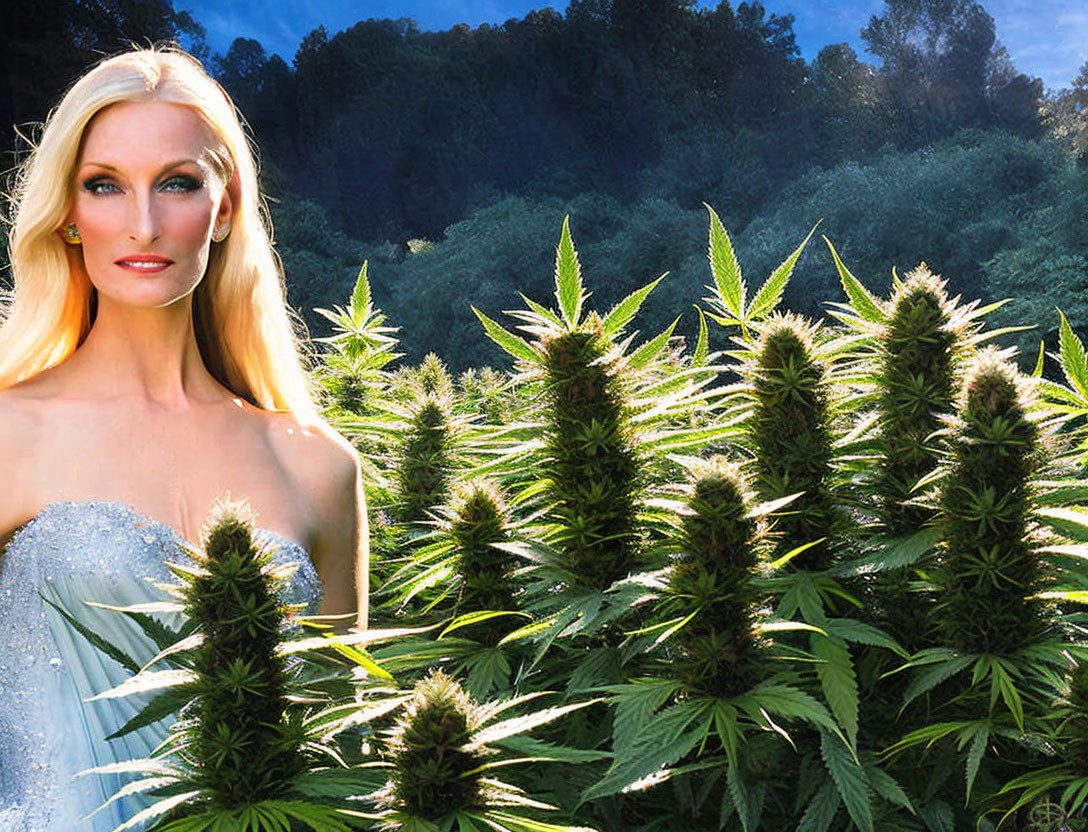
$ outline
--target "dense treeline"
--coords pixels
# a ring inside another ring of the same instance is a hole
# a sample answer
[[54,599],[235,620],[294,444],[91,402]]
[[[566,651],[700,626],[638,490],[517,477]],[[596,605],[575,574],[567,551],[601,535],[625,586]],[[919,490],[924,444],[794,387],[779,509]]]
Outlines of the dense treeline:
[[[843,44],[826,47],[811,65],[800,59],[790,17],[770,13],[758,2],[697,9],[694,0],[575,0],[563,15],[548,8],[500,25],[425,33],[409,20],[367,20],[331,37],[321,27],[304,38],[291,68],[253,41],[239,39],[216,65],[293,191],[324,204],[335,222],[363,240],[432,237],[499,192],[565,197],[592,190],[626,199],[647,195],[676,198],[685,207],[696,207],[710,194],[731,187],[753,212],[777,186],[816,164],[826,166],[887,145],[910,150],[966,127],[1002,127],[1026,136],[1037,132],[1041,83],[1016,72],[996,42],[993,19],[976,3],[892,2],[884,16],[874,17],[862,34],[885,67],[876,72]],[[719,161],[709,167],[699,163],[708,143]],[[642,175],[664,164],[659,176]]]

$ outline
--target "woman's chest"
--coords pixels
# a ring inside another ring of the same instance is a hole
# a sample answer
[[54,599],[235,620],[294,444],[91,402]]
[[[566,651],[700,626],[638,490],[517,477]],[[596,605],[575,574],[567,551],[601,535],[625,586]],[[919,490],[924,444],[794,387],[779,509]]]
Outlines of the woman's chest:
[[248,499],[260,525],[307,545],[313,513],[293,471],[290,454],[270,436],[268,419],[242,412],[177,418],[107,409],[53,419],[35,451],[33,501],[41,506],[56,500],[107,500],[127,504],[173,528],[187,540],[198,540],[201,526],[218,498]]

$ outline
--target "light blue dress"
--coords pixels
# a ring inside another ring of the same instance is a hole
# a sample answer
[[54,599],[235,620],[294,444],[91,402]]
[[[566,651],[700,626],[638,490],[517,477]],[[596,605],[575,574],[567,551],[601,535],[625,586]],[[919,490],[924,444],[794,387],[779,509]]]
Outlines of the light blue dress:
[[[84,600],[122,606],[168,599],[152,582],[175,582],[165,563],[189,561],[177,531],[127,505],[109,501],[60,501],[51,503],[17,531],[0,558],[0,832],[109,832],[150,803],[148,797],[126,797],[87,818],[133,776],[90,774],[75,778],[78,772],[108,763],[146,757],[167,735],[171,717],[114,740],[104,740],[137,713],[150,697],[84,701],[129,679],[131,672],[92,646],[40,597],[47,596],[142,664],[154,656],[157,648],[126,615],[85,605]],[[255,541],[275,546],[274,562],[299,564],[281,599],[289,604],[307,604],[306,614],[316,613],[322,590],[308,552],[300,545],[268,530],[257,530]]]

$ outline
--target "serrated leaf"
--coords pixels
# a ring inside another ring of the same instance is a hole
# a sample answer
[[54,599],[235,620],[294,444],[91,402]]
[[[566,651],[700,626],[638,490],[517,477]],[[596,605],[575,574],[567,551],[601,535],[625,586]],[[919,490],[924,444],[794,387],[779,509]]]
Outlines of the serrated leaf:
[[479,730],[473,735],[472,742],[473,746],[482,746],[493,742],[497,742],[515,735],[527,732],[539,726],[555,720],[569,713],[600,702],[602,699],[593,699],[562,706],[556,706],[522,716],[516,717],[493,724]]
[[1022,699],[1010,675],[999,661],[994,661],[992,668],[991,709],[996,699],[995,694],[999,694],[1002,700],[1013,716],[1020,731],[1024,733],[1024,719]]
[[909,797],[896,780],[876,763],[864,765],[867,779],[875,794],[892,804],[902,807],[915,814],[914,808]]
[[663,275],[645,286],[631,293],[612,308],[602,322],[603,334],[609,337],[621,332],[635,315],[651,291],[667,276]]
[[569,215],[564,218],[560,242],[557,248],[555,266],[556,297],[563,317],[568,326],[573,328],[580,322],[582,303],[585,298],[579,262],[570,234]]
[[355,648],[344,643],[332,634],[324,633],[329,647],[355,663],[372,677],[388,681],[395,681],[393,676],[373,660],[364,650]]
[[125,680],[120,684],[108,690],[86,699],[88,702],[96,700],[117,698],[185,685],[189,685],[197,681],[197,673],[183,668],[159,671],[140,673]]
[[841,804],[839,793],[834,781],[829,779],[824,784],[817,792],[805,810],[795,832],[826,832],[830,827]]
[[1040,340],[1038,355],[1033,369],[1031,375],[1032,378],[1042,378],[1044,368],[1045,356],[1045,340]]
[[826,767],[851,818],[861,832],[874,832],[871,801],[868,782],[864,771],[845,746],[829,733],[821,732],[820,752]]
[[361,326],[364,322],[369,311],[370,301],[370,289],[368,281],[368,262],[364,260],[359,272],[351,297],[352,317],[353,323],[357,326]]
[[157,695],[133,717],[129,720],[119,729],[105,738],[112,740],[149,725],[177,712],[192,699],[196,690],[184,684],[167,690]]
[[563,320],[551,310],[534,301],[522,293],[519,293],[522,299],[530,309],[542,318],[559,328],[563,328]]
[[767,279],[753,298],[751,303],[744,313],[745,321],[758,321],[774,310],[779,302],[794,268],[808,242],[820,222],[817,222],[803,241],[794,251]]
[[902,708],[906,708],[914,699],[934,688],[942,682],[962,671],[972,664],[974,660],[972,656],[960,656],[951,657],[946,660],[929,667],[914,676],[904,692]]
[[892,638],[877,627],[855,619],[847,618],[836,618],[828,620],[826,627],[827,634],[840,638],[846,641],[882,647],[891,650],[905,658],[909,657],[907,651]]
[[850,271],[843,263],[833,245],[827,237],[822,237],[829,248],[842,285],[852,307],[864,321],[881,322],[886,320],[886,315],[879,300],[871,293],[865,287]]
[[754,718],[762,709],[784,719],[800,719],[839,736],[844,744],[847,740],[824,705],[809,694],[790,686],[778,684],[761,684],[752,690],[733,699],[735,705],[748,713]]
[[718,296],[724,307],[738,320],[743,320],[746,295],[746,287],[729,236],[716,212],[709,205],[704,203],[710,215],[709,247],[708,252],[711,270]]
[[641,347],[628,358],[628,365],[634,369],[642,369],[657,357],[666,345],[680,319],[679,315],[667,329]]
[[481,322],[489,338],[509,354],[516,358],[535,363],[539,363],[539,358],[533,349],[525,341],[509,332],[501,326],[489,318],[473,306],[471,308]]
[[168,812],[174,808],[198,797],[202,793],[196,790],[164,798],[135,814],[125,822],[115,828],[112,832],[117,832],[138,827],[142,829],[144,823]]
[[1059,308],[1060,324],[1059,334],[1060,356],[1061,366],[1066,379],[1073,388],[1077,390],[1084,399],[1088,400],[1088,357],[1083,344],[1073,331],[1063,312]]
[[836,719],[843,729],[849,741],[851,748],[856,750],[858,723],[858,687],[855,673],[848,649],[844,641],[814,634],[811,638],[811,651],[821,662],[816,665],[816,669],[823,695]]
[[745,781],[738,765],[728,765],[726,774],[727,786],[736,811],[745,832],[750,832],[757,829],[762,806],[760,806],[756,796]]
[[630,753],[619,756],[602,779],[584,792],[582,798],[587,800],[615,793],[679,760],[705,738],[712,724],[711,703],[704,701],[678,703],[668,708],[647,725],[633,744]]
[[113,645],[113,644],[78,621],[60,605],[47,598],[39,591],[40,597],[53,608],[81,635],[93,646],[104,653],[130,671],[136,674],[140,669],[139,664],[126,653]]
[[988,726],[980,726],[971,743],[966,762],[966,794],[965,805],[969,804],[971,791],[989,740],[990,732]]
[[518,616],[524,618],[532,618],[528,614],[520,611],[503,610],[497,611],[486,610],[472,612],[457,616],[437,637],[441,639],[456,630],[499,617],[508,616]]
[[699,330],[696,344],[692,360],[693,366],[702,366],[706,364],[708,352],[708,328],[706,320],[706,316],[701,308],[697,306],[695,307],[699,317]]
[[638,679],[624,686],[613,702],[616,716],[613,722],[613,744],[618,754],[622,753],[633,745],[637,737],[652,719],[654,715],[682,685],[678,681],[666,679]]
[[928,804],[919,811],[919,815],[926,824],[930,832],[956,832],[954,812],[947,803],[938,800]]

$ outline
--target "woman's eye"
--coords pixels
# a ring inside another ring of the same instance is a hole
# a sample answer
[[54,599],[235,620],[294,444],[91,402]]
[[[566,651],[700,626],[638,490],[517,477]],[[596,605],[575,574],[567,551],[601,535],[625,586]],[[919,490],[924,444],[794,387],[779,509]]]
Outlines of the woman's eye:
[[111,193],[119,191],[116,185],[107,180],[101,179],[91,179],[83,183],[84,189],[92,194],[97,195]]
[[188,192],[197,190],[202,187],[202,183],[194,177],[186,175],[179,175],[170,178],[163,183],[162,189],[167,191]]

